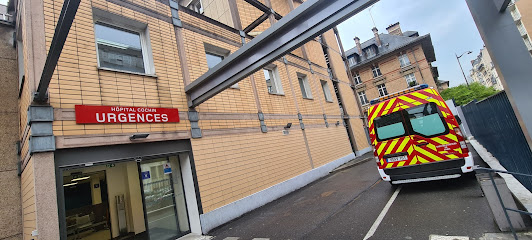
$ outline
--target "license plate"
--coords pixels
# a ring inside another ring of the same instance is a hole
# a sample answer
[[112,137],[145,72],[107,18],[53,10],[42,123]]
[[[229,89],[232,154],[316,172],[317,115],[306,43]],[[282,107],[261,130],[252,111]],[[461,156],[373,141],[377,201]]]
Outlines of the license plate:
[[408,160],[408,156],[404,155],[406,156],[400,156],[388,158],[386,159],[388,163],[393,162]]

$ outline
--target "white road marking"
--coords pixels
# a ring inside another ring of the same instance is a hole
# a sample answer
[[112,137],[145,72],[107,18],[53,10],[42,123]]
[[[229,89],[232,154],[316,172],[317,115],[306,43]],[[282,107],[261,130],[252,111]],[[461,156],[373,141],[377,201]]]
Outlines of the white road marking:
[[363,240],[366,240],[373,236],[373,235],[382,221],[384,217],[396,198],[400,191],[402,187],[403,186],[399,186],[396,190],[383,209],[366,235]]
[[434,235],[430,235],[430,236],[429,240],[469,240],[470,238],[466,236],[450,236]]

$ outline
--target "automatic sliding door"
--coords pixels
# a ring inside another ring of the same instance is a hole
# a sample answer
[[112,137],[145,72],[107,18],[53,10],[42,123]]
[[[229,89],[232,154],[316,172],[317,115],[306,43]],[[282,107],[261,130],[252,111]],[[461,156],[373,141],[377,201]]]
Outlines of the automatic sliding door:
[[146,220],[147,227],[150,239],[174,239],[189,232],[188,221],[185,204],[179,164],[176,157],[166,157],[140,163],[140,165]]

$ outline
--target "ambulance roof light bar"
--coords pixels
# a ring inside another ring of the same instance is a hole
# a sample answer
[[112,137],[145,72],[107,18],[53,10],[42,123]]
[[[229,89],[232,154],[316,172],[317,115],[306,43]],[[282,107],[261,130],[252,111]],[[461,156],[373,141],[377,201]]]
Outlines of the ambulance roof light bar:
[[370,101],[371,106],[372,105],[391,98],[406,94],[412,92],[427,88],[429,87],[428,84],[421,84],[416,86],[408,88],[404,90],[400,91],[390,94],[374,99]]

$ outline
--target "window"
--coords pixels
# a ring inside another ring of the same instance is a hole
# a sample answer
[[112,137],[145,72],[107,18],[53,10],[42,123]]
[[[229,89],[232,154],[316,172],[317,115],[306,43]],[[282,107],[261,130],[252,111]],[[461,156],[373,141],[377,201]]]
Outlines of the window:
[[491,80],[492,84],[495,85],[497,84],[497,81],[494,75],[493,77],[492,75]]
[[200,14],[203,14],[203,9],[201,0],[194,0],[192,1],[191,1],[189,5],[186,7]]
[[433,102],[415,107],[406,109],[406,112],[408,115],[409,122],[414,133],[418,134],[425,137],[430,137],[434,136],[448,133],[448,128],[445,123],[440,116],[437,105]]
[[97,46],[98,50],[98,59],[99,67],[138,73],[154,73],[151,61],[151,56],[148,50],[148,40],[145,33],[146,29],[139,31],[117,27],[106,23],[96,22],[94,26]]
[[278,71],[277,67],[275,67],[271,69],[263,69],[264,74],[266,81],[267,88],[269,93],[278,94],[284,94]]
[[362,82],[359,72],[355,72],[354,78],[355,84],[356,85],[361,84]]
[[375,49],[373,47],[369,47],[365,49],[364,48],[365,55],[366,53],[366,58],[370,58],[376,55]]
[[373,67],[372,65],[372,69],[373,77],[375,78],[381,76],[382,74],[380,70],[378,65],[374,65]]
[[377,86],[378,90],[380,96],[383,96],[388,95],[388,94],[385,84],[381,84]]
[[366,96],[365,91],[361,91],[359,92],[358,93],[359,99],[362,105],[365,105],[369,103],[369,102]]
[[400,66],[403,67],[407,66],[411,64],[408,57],[406,53],[399,56],[399,58]]
[[298,73],[298,80],[302,94],[302,97],[308,99],[312,99],[312,95],[307,77],[303,75],[299,75]]
[[407,75],[406,74],[405,78],[408,86],[411,87],[417,85],[417,81],[414,73],[411,73]]
[[[407,132],[429,138],[434,136],[448,134],[449,129],[439,112],[438,107],[433,101],[429,103],[399,111],[376,118],[374,122],[376,129],[377,141],[383,141],[407,135]],[[406,122],[402,119],[409,119]],[[408,126],[408,131],[405,130]]]
[[224,56],[215,54],[215,53],[206,52],[206,56],[208,68],[210,69],[214,67],[224,59]]
[[332,98],[330,89],[327,81],[321,80],[320,80],[323,91],[325,98],[326,101],[331,102],[333,101]]
[[16,42],[17,58],[18,64],[19,84],[19,90],[23,89],[22,88],[23,80],[25,78],[24,61],[24,53],[23,44],[22,40],[17,39]]
[[[229,55],[229,50],[226,50],[209,44],[205,44],[205,51],[207,63],[207,65],[209,69],[213,68],[219,63],[228,55]],[[238,83],[235,84],[230,87],[238,89],[239,87]]]
[[406,135],[405,124],[404,126],[403,120],[402,111],[397,111],[399,112],[394,112],[390,114],[384,115],[380,117],[375,118],[374,122],[376,130],[376,134],[378,141],[383,141],[399,137]]
[[349,58],[348,57],[348,61],[350,66],[358,64],[357,63],[356,58],[357,57],[353,56]]

